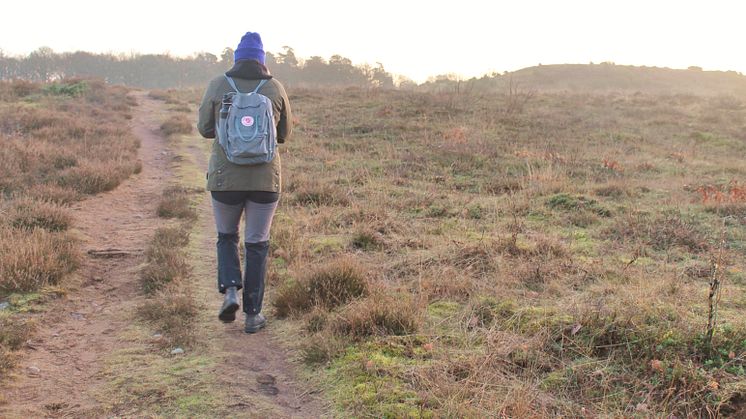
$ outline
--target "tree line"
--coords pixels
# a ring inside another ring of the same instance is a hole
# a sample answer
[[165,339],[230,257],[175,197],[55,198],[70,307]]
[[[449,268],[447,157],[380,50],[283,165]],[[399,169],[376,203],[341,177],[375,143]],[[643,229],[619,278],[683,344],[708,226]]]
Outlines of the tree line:
[[[42,47],[24,56],[5,55],[0,49],[0,80],[22,79],[43,82],[79,77],[102,79],[109,83],[145,88],[168,88],[202,86],[217,74],[224,72],[233,65],[233,49],[225,48],[220,56],[204,52],[188,57],[177,57],[166,54],[127,54],[93,53],[81,51],[58,53],[47,47]],[[394,77],[385,70],[381,62],[374,65],[353,65],[350,59],[334,54],[328,60],[316,55],[306,59],[299,59],[291,47],[284,47],[281,53],[266,52],[266,65],[285,85],[299,87],[348,86],[394,88]]]

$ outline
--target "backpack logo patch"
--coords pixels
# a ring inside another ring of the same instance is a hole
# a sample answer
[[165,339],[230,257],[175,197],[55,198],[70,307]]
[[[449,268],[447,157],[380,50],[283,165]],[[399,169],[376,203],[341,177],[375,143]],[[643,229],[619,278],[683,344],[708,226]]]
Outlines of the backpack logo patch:
[[253,117],[251,116],[245,116],[241,118],[241,124],[246,127],[248,127],[253,126],[253,125],[255,121]]

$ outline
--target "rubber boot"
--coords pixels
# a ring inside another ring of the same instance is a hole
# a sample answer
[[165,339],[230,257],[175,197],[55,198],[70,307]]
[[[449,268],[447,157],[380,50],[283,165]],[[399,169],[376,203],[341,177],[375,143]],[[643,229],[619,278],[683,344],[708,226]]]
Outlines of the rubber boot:
[[237,291],[237,287],[233,286],[226,288],[224,295],[224,301],[218,316],[220,320],[227,323],[235,321],[236,316],[235,315],[239,308],[239,303]]
[[239,307],[237,291],[242,288],[238,242],[239,238],[238,234],[233,234],[219,233],[217,244],[218,286],[219,292],[225,294],[223,303],[218,316],[221,321],[226,322],[231,322],[235,320],[235,314]]
[[243,299],[243,310],[246,314],[246,333],[253,333],[265,326],[266,320],[261,313],[264,293],[267,262],[267,258],[269,250],[269,241],[255,243],[245,243],[245,263],[244,276]]
[[241,290],[242,286],[240,265],[239,248],[238,244],[239,238],[238,234],[234,234],[218,233],[217,250],[218,280],[218,289],[220,293],[225,293],[225,290],[230,287],[236,287],[237,290]]

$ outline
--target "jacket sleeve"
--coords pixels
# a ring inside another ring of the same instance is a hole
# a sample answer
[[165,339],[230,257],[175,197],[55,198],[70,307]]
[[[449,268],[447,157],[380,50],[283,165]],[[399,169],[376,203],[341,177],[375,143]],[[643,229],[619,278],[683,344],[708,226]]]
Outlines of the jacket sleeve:
[[286,93],[282,85],[278,84],[279,93],[282,101],[280,109],[281,109],[280,118],[277,127],[277,143],[283,143],[290,138],[293,129],[292,114],[291,107]]
[[214,100],[216,88],[216,84],[214,79],[208,86],[202,99],[199,109],[197,128],[200,134],[205,138],[215,138],[216,135],[215,130],[215,102]]

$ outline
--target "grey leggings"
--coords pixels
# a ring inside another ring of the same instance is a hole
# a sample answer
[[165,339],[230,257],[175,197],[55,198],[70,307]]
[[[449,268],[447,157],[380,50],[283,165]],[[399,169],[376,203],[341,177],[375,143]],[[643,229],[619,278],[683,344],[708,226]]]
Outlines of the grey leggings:
[[268,241],[270,236],[270,229],[273,217],[279,202],[268,203],[262,204],[247,200],[242,203],[234,205],[222,203],[212,198],[213,211],[215,219],[217,232],[221,234],[238,234],[241,216],[245,212],[244,242],[249,243],[258,243]]

